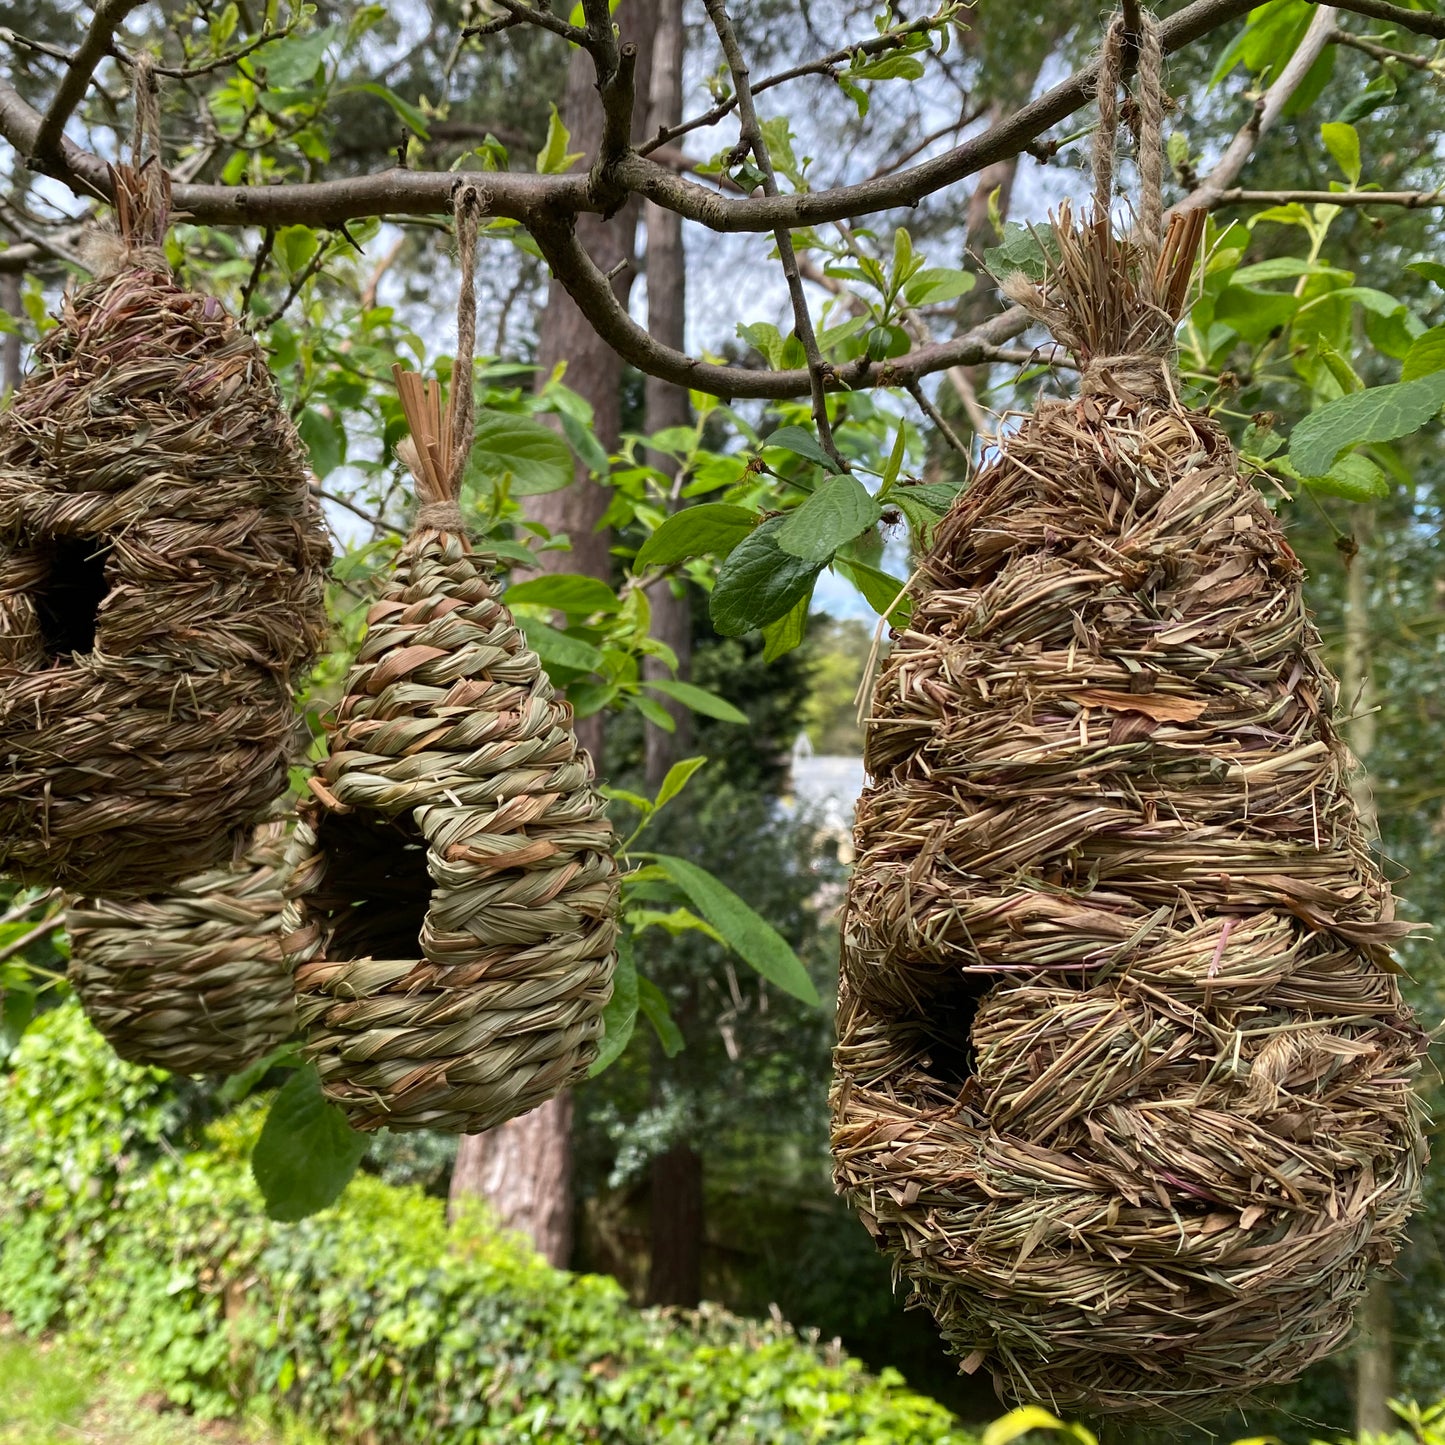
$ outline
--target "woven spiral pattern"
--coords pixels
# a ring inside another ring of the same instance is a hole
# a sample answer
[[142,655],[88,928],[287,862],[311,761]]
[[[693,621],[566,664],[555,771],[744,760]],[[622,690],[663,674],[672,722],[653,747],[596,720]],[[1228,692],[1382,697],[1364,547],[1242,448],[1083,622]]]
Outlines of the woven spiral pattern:
[[478,557],[452,532],[423,531],[408,542],[386,595],[370,609],[369,628],[313,786],[319,804],[297,832],[286,948],[295,960],[298,1012],[326,1092],[358,1128],[484,1130],[532,1108],[583,1076],[595,1057],[614,968],[618,885],[612,834],[587,753],[577,746],[568,703],[557,698]]
[[876,688],[866,734],[870,784],[857,813],[857,861],[846,913],[833,1112],[836,1180],[969,1370],[988,1367],[1004,1393],[1064,1410],[1201,1409],[1293,1375],[1341,1342],[1367,1279],[1397,1253],[1426,1153],[1411,1085],[1424,1045],[1393,978],[1388,946],[1405,931],[1363,839],[1348,788],[1349,757],[1330,718],[1338,700],[1302,600],[1300,564],[1218,427],[1174,403],[1158,361],[1142,397],[1094,367],[1077,402],[1045,404],[1012,435],[943,522],[922,565],[912,623],[897,640]]
[[302,447],[279,401],[262,352],[215,300],[181,289],[145,250],[114,274],[66,297],[58,324],[36,348],[33,367],[0,420],[0,862],[5,871],[86,894],[149,894],[227,859],[284,785],[296,734],[291,683],[308,665],[325,634],[323,588],[330,547],[309,490]]
[[285,824],[275,820],[260,826],[244,859],[236,868],[215,868],[187,879],[170,893],[130,901],[92,900],[72,902],[65,916],[71,947],[70,979],[89,1018],[124,1059],[181,1073],[235,1074],[285,1041],[294,1029],[294,999],[280,944],[282,899],[281,870],[286,847]]

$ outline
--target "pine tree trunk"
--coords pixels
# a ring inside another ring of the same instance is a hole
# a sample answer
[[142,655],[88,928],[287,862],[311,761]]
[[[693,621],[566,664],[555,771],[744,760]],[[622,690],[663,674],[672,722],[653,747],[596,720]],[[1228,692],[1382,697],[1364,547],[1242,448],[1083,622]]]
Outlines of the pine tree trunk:
[[449,1212],[454,1215],[462,1198],[478,1195],[486,1200],[498,1225],[528,1236],[539,1253],[555,1266],[567,1267],[572,1247],[571,1132],[573,1101],[570,1092],[562,1095],[497,1129],[463,1138],[451,1180]]
[[651,1261],[648,1288],[648,1303],[694,1308],[700,1300],[704,1219],[703,1164],[701,1156],[682,1140],[654,1160],[651,1169]]
[[[572,1098],[566,1094],[485,1134],[461,1138],[451,1184],[452,1203],[468,1192],[483,1194],[505,1227],[525,1233],[554,1265],[567,1265],[572,1241],[571,1145]],[[622,360],[600,339],[560,284],[551,282],[539,332],[538,384],[544,384],[559,361],[567,364],[564,382],[592,405],[597,439],[610,454],[619,444]],[[570,539],[571,551],[548,551],[539,557],[539,571],[576,572],[611,582],[611,533],[597,528],[610,500],[609,490],[591,479],[584,462],[577,460],[573,485],[554,493],[523,499],[526,515]],[[637,210],[631,203],[609,221],[588,213],[577,217],[577,236],[604,272],[621,265],[612,285],[625,307],[633,280]],[[591,58],[578,48],[570,59],[562,115],[575,149],[591,153],[600,133],[601,113]],[[642,96],[649,92],[656,0],[625,0],[616,15],[628,38],[638,43],[636,82]],[[602,716],[579,721],[577,734],[601,771],[603,760]]]
[[[681,217],[648,201],[644,205],[649,333],[666,345],[685,351],[685,260]],[[680,120],[685,33],[681,0],[659,0],[647,132],[651,134]],[[692,626],[690,597],[685,583],[661,583],[650,590],[653,636],[671,648],[678,658],[677,676],[685,680],[690,676]],[[679,703],[661,700],[676,725],[672,734],[650,722],[645,724],[646,774],[649,787],[655,791],[671,765],[691,751],[691,713]],[[687,390],[648,376],[645,383],[646,426],[650,432],[692,423]],[[648,451],[648,464],[675,478],[679,469],[675,460],[663,452]],[[649,657],[643,660],[643,678],[664,679],[673,674],[660,659]]]
[[[1356,508],[1354,536],[1359,549],[1350,563],[1346,581],[1344,651],[1341,684],[1341,705],[1346,717],[1345,734],[1359,765],[1350,785],[1366,835],[1373,840],[1378,836],[1378,810],[1367,767],[1376,732],[1374,688],[1371,669],[1370,572],[1373,508]],[[1390,1433],[1396,1421],[1387,1403],[1394,1393],[1393,1308],[1389,1281],[1382,1276],[1373,1282],[1357,1314],[1357,1340],[1355,1358],[1355,1419],[1357,1435]]]

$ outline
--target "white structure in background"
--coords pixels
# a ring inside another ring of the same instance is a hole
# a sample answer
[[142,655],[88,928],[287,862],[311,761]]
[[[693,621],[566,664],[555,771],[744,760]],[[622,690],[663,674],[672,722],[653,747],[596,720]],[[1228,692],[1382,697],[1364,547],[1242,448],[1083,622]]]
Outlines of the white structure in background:
[[814,823],[822,832],[838,840],[843,846],[844,861],[851,860],[851,835],[856,804],[866,782],[863,760],[858,756],[816,754],[806,734],[800,733],[791,751],[790,806]]

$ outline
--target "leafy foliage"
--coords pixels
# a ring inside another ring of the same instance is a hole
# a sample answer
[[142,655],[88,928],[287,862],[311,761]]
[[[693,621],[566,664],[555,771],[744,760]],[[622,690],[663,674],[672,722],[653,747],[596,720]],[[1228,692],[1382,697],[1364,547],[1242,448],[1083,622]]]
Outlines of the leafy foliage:
[[[296,1225],[264,1220],[238,1154],[255,1115],[216,1128],[217,1149],[189,1154],[127,1155],[126,1143],[163,1138],[167,1120],[165,1079],[117,1061],[71,1007],[55,1010],[26,1037],[13,1075],[0,1092],[0,1305],[27,1331],[61,1324],[129,1360],[156,1387],[205,1416],[231,1414],[249,1397],[263,1393],[342,1438],[489,1445],[493,1442],[657,1441],[776,1442],[781,1445],[907,1440],[925,1445],[965,1445],[969,1438],[940,1406],[905,1389],[895,1373],[870,1378],[856,1362],[801,1338],[785,1325],[745,1321],[712,1307],[690,1316],[632,1309],[614,1280],[558,1272],[476,1215],[448,1232],[441,1202],[363,1176],[338,1208]],[[76,1172],[78,1155],[98,1167]]]

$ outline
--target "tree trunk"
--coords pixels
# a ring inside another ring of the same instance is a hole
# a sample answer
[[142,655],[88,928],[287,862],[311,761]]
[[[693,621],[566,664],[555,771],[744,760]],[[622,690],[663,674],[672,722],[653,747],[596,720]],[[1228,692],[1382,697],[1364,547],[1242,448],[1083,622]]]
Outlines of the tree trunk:
[[451,1181],[449,1214],[454,1216],[461,1200],[474,1194],[484,1197],[501,1227],[528,1235],[536,1249],[554,1266],[567,1267],[572,1245],[571,1152],[572,1095],[566,1092],[498,1129],[462,1138]]
[[[572,1235],[571,1142],[572,1099],[564,1094],[533,1111],[484,1134],[461,1138],[451,1184],[452,1204],[466,1193],[482,1193],[506,1227],[525,1233],[554,1265],[567,1265]],[[564,382],[593,406],[596,437],[609,454],[619,445],[622,360],[599,338],[559,283],[552,281],[539,331],[538,384],[544,384],[559,361],[568,363]],[[540,572],[575,572],[611,581],[610,533],[597,528],[610,500],[610,491],[592,480],[584,462],[577,460],[573,485],[557,492],[522,500],[527,516],[570,538],[571,551],[548,551],[538,558]],[[604,272],[621,265],[612,286],[625,307],[632,284],[638,212],[631,202],[609,222],[589,213],[577,217],[577,236]],[[570,58],[562,116],[576,150],[592,153],[600,135],[601,111],[591,58],[579,47]],[[635,83],[647,95],[655,24],[655,0],[624,0],[616,15],[626,37],[639,45]],[[601,770],[603,745],[602,719],[599,715],[578,722],[577,735]]]
[[[22,372],[22,341],[18,332],[7,332],[0,340],[0,398],[8,395],[18,387]],[[0,308],[18,322],[23,315],[22,278],[18,272],[0,273]]]
[[[666,345],[685,351],[685,259],[681,217],[648,201],[644,205],[649,332]],[[647,132],[651,135],[681,119],[685,34],[681,0],[659,0]],[[650,590],[651,634],[671,648],[678,658],[677,676],[685,680],[690,675],[692,627],[690,598],[686,583],[661,583]],[[676,727],[672,733],[645,722],[646,779],[654,793],[673,763],[691,751],[691,713],[679,703],[662,700]],[[645,383],[646,426],[650,432],[692,423],[690,403],[687,390],[649,376]],[[643,679],[666,679],[673,674],[660,659],[649,657],[643,660]],[[664,453],[649,450],[647,462],[675,479],[677,463]]]
[[[1366,836],[1372,840],[1378,836],[1378,810],[1367,766],[1376,733],[1375,703],[1371,663],[1370,588],[1370,546],[1373,523],[1373,508],[1356,508],[1354,534],[1358,550],[1350,562],[1346,581],[1344,650],[1341,683],[1341,705],[1345,714],[1344,734],[1358,763],[1351,780],[1351,789]],[[1357,1435],[1390,1433],[1396,1422],[1388,1403],[1394,1392],[1393,1309],[1389,1280],[1380,1276],[1373,1281],[1358,1311],[1355,1362],[1355,1422]]]
[[703,1164],[701,1156],[682,1140],[654,1160],[651,1170],[651,1259],[647,1300],[653,1304],[695,1307],[700,1300],[704,1219]]

